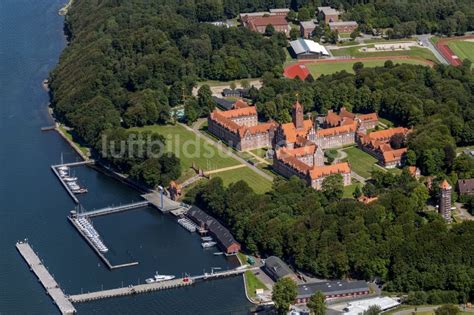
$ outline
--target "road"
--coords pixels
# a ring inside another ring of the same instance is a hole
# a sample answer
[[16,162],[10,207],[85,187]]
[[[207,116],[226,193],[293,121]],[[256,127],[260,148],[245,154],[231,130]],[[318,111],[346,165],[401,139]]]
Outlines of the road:
[[237,155],[230,149],[208,137],[202,134],[199,129],[202,124],[205,120],[201,120],[194,124],[192,128],[184,124],[180,123],[183,127],[192,132],[196,134],[196,136],[202,139],[211,145],[215,146],[221,150],[225,153],[231,156],[242,164],[244,164],[250,168],[253,171],[268,180],[272,182],[274,178],[270,175],[259,169],[242,158]]
[[432,36],[433,35],[426,34],[424,35],[418,35],[414,36],[424,45],[422,46],[429,48],[431,51],[442,64],[449,65],[449,63],[444,57],[436,48],[433,44],[430,39]]

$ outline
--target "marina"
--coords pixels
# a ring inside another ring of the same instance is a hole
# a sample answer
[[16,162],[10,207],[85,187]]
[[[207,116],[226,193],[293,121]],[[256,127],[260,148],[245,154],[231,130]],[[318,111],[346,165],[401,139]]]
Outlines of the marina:
[[25,242],[17,242],[16,247],[17,249],[29,266],[30,268],[36,275],[48,294],[59,309],[62,314],[75,314],[76,310],[64,293],[55,280],[48,271],[39,258],[28,243],[29,242],[23,241]]
[[78,217],[90,217],[88,218],[94,217],[112,214],[115,213],[127,211],[146,207],[150,205],[150,202],[146,201],[145,201],[134,203],[122,205],[115,207],[108,207],[96,210],[81,212],[76,213]]
[[52,165],[51,168],[53,172],[57,177],[70,196],[76,204],[79,204],[79,201],[75,194],[80,194],[88,192],[86,188],[80,186],[77,182],[77,178],[70,175],[70,169],[73,167],[90,164],[94,163],[93,159],[86,161],[78,162],[63,164],[56,165]]
[[[97,231],[97,239],[101,242],[93,241],[93,238],[89,237],[84,230],[84,228],[80,225],[77,217],[73,216],[68,216],[68,219],[76,229],[79,233],[87,242],[90,246],[96,253],[106,265],[110,270],[127,267],[138,265],[139,263],[135,261],[116,265],[111,264],[109,260],[105,257],[104,253],[106,252],[105,249],[109,250],[105,247],[99,237]],[[99,247],[98,244],[102,244],[105,248]]]

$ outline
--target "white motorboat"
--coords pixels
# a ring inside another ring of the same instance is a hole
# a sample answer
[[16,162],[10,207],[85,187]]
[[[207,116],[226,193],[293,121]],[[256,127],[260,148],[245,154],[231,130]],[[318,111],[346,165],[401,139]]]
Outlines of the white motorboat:
[[204,248],[209,248],[214,246],[218,243],[212,241],[210,242],[205,242],[201,243],[201,246]]

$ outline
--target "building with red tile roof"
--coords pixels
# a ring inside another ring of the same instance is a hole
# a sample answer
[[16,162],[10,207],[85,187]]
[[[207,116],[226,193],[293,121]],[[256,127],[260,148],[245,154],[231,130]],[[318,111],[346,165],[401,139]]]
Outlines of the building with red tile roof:
[[259,123],[255,106],[249,106],[245,102],[241,102],[235,109],[224,111],[214,110],[208,118],[208,130],[213,134],[226,142],[231,146],[239,150],[249,150],[264,147],[269,147],[273,144],[274,132],[277,126],[276,122]]
[[266,14],[262,16],[257,16],[247,15],[243,16],[242,19],[243,26],[247,28],[252,31],[264,34],[266,29],[268,25],[272,25],[276,32],[280,32],[284,33],[288,35],[290,31],[290,27],[285,15],[272,15]]
[[393,136],[397,134],[400,134],[406,137],[410,130],[403,127],[398,127],[385,130],[376,131],[365,134],[359,132],[357,135],[358,144],[363,150],[377,158],[381,165],[387,168],[393,168],[401,166],[404,164],[404,159],[408,148],[400,148],[396,149],[392,148],[390,141]]
[[361,129],[366,130],[374,129],[377,125],[379,120],[378,121],[378,116],[376,113],[362,114],[355,114],[348,111],[343,106],[340,110],[339,114],[335,113],[333,110],[329,110],[325,122],[325,127],[334,127],[352,123],[352,121],[356,121],[359,125]]
[[273,167],[275,171],[288,178],[293,176],[297,176],[306,182],[312,187],[317,190],[321,189],[324,179],[332,175],[339,174],[343,176],[343,181],[344,185],[350,185],[351,181],[351,172],[349,164],[347,162],[330,165],[324,165],[324,153],[322,149],[316,145],[309,145],[309,146],[294,148],[281,148],[276,151],[273,162]]

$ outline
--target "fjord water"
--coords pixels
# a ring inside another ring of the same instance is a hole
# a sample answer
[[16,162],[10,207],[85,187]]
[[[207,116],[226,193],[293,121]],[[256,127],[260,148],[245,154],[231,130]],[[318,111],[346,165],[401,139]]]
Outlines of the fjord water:
[[[155,209],[148,208],[97,218],[94,223],[114,258],[139,260],[139,266],[109,271],[65,218],[75,205],[51,172],[50,165],[58,163],[62,153],[65,161],[75,161],[78,157],[55,132],[41,132],[39,128],[52,124],[47,112],[48,95],[41,87],[42,81],[57,62],[61,51],[66,45],[62,30],[63,18],[57,15],[58,9],[64,4],[65,0],[0,0],[0,314],[56,314],[58,310],[15,249],[15,242],[26,237],[67,295],[142,282],[157,270],[161,273],[181,276],[183,272],[198,274],[217,266],[225,269],[235,267],[235,261],[201,250],[197,236],[189,233],[179,226],[172,217],[159,214]],[[80,314],[229,314],[246,313],[250,306],[245,298],[241,277],[202,283],[186,288],[75,305]],[[90,191],[81,201],[87,209],[139,200],[139,193],[130,188],[86,167],[77,168],[75,174]]]

